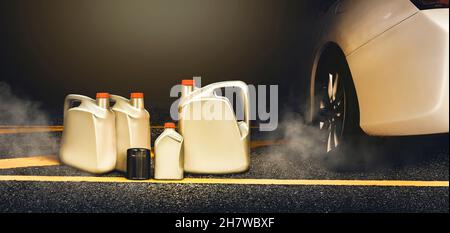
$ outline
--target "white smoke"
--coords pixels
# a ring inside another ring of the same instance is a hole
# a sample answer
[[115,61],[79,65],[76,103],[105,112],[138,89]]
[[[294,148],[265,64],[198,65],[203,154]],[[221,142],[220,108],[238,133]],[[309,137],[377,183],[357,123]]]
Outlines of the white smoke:
[[[4,82],[0,82],[0,129],[11,129],[11,127],[20,126],[46,126],[51,124],[48,113],[47,113],[41,109],[41,103],[19,97],[13,93],[10,86]],[[0,133],[0,157],[21,157],[47,154],[52,153],[56,153],[59,146],[59,138],[55,133],[45,132],[38,132],[36,133],[23,133],[5,134]]]
[[298,163],[309,164],[312,166],[323,166],[324,144],[321,133],[319,129],[305,123],[302,116],[300,114],[291,112],[291,113],[285,115],[281,121],[277,130],[277,138],[281,139],[281,144],[276,146],[271,146],[263,149],[262,153],[264,158],[263,169],[274,172],[278,174],[282,174],[292,169],[298,169]]
[[324,143],[322,140],[323,135],[322,134],[317,127],[314,127],[305,123],[303,117],[298,114],[294,113],[288,113],[284,118],[280,126],[282,136],[285,141],[284,147],[278,149],[285,153],[293,153],[305,159],[313,156],[317,156],[323,153],[324,149]]

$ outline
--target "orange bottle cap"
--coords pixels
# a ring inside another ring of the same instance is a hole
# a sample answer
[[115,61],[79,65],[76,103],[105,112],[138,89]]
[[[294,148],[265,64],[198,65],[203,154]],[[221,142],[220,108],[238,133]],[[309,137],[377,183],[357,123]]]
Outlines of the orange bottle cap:
[[106,92],[98,92],[100,93],[96,93],[96,98],[110,98],[110,94]]
[[130,98],[144,98],[144,93],[140,92],[134,92],[130,94]]
[[195,80],[189,79],[185,79],[183,80],[182,80],[181,84],[184,86],[194,86]]
[[164,128],[174,128],[172,129],[176,128],[175,124],[171,122],[168,122],[164,124]]

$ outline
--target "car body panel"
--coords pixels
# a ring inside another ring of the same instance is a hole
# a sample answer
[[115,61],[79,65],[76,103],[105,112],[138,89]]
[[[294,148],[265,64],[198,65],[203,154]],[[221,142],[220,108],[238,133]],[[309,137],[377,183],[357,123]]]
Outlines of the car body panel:
[[329,25],[326,41],[334,41],[338,42],[345,55],[349,55],[358,48],[395,25],[416,13],[419,10],[407,0],[340,0],[330,9],[332,18]]
[[[448,33],[448,9],[437,9],[420,11],[408,0],[398,0],[394,1],[382,0],[342,0],[336,2],[330,9],[326,17],[324,30],[316,51],[311,78],[311,96],[314,96],[314,86],[317,64],[329,42],[338,45],[346,56],[358,97],[360,116],[360,126],[367,134],[385,136],[410,135],[445,133],[449,132],[448,119],[448,89],[449,83],[448,66],[449,62],[448,57],[449,46]],[[314,98],[310,98],[312,107]],[[313,116],[311,111],[309,115],[311,120]]]
[[[360,126],[366,133],[376,135],[408,135],[441,133],[448,132],[449,79],[448,66],[449,62],[448,9],[421,11],[368,43],[347,57],[348,64],[352,73],[360,107]],[[442,24],[447,19],[447,25]]]

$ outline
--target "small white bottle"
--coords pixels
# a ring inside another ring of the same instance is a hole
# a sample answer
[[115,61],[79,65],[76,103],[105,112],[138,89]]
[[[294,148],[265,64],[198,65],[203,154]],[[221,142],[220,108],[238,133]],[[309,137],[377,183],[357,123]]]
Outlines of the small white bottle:
[[183,138],[180,134],[175,131],[175,123],[165,123],[164,126],[165,129],[161,135],[156,139],[155,144],[155,164],[154,179],[165,179],[174,180],[183,179],[184,166],[183,155],[182,150]]

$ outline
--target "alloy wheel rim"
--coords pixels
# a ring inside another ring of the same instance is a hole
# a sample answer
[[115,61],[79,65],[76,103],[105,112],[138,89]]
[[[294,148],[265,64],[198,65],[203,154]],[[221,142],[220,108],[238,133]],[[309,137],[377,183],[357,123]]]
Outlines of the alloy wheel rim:
[[331,151],[337,147],[341,142],[344,127],[345,119],[346,101],[344,88],[342,84],[338,73],[329,73],[327,82],[326,82],[321,86],[321,90],[319,94],[318,118],[320,131],[323,136],[322,138],[325,143],[327,153]]

